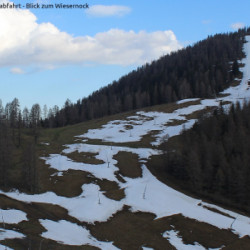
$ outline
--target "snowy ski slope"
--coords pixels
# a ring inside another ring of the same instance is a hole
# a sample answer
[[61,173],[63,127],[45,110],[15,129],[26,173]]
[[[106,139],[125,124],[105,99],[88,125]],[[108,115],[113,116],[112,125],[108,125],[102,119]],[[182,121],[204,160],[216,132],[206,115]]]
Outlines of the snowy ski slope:
[[[221,101],[242,102],[250,99],[250,89],[248,83],[250,76],[250,36],[247,36],[244,50],[247,56],[243,60],[243,77],[241,83],[235,87],[231,87],[223,92],[226,96],[215,99],[188,99],[177,102],[180,103],[191,102],[188,107],[178,109],[171,113],[155,112],[138,112],[124,120],[118,120],[112,121],[98,129],[90,129],[87,133],[77,136],[83,142],[65,145],[65,149],[59,154],[52,154],[48,157],[42,158],[49,167],[56,170],[58,176],[63,176],[67,170],[81,170],[89,173],[97,179],[115,181],[125,192],[125,198],[119,201],[107,198],[96,183],[84,184],[82,188],[82,192],[79,196],[71,198],[60,196],[52,192],[47,192],[42,194],[30,195],[16,191],[10,192],[0,192],[9,197],[25,203],[37,202],[57,205],[66,209],[71,216],[82,222],[92,223],[106,221],[119,211],[126,205],[130,207],[132,212],[139,211],[153,213],[159,218],[176,214],[181,214],[186,217],[210,224],[220,229],[230,229],[241,237],[245,235],[250,235],[250,218],[188,196],[177,191],[160,182],[147,168],[147,160],[153,155],[162,154],[155,147],[161,143],[161,139],[166,135],[170,137],[180,133],[184,126],[189,129],[195,123],[195,119],[188,120],[186,116],[196,111],[219,105]],[[87,228],[65,220],[56,221],[40,219],[40,224],[47,230],[40,236],[70,245],[82,245],[86,244],[104,249],[119,249],[111,242],[102,242],[93,237]],[[117,162],[113,157],[119,152],[129,152],[137,155],[142,168],[142,177],[136,178],[123,177],[124,183],[117,179],[116,172],[120,169],[116,166]],[[123,142],[140,141],[142,137],[152,131],[155,131],[155,139],[152,144],[153,148],[137,148],[110,146],[110,142]],[[28,219],[25,212],[17,210],[1,210],[1,216],[6,224],[17,224]],[[163,237],[168,238],[169,242],[178,249],[206,249],[199,244],[193,245],[185,245],[175,230],[164,232]],[[103,160],[103,164],[89,164],[72,161],[67,155],[75,151],[96,154],[96,159]],[[11,238],[22,238],[27,236],[13,230],[0,228],[0,240]],[[85,143],[90,139],[98,139],[108,143],[106,145],[95,145]],[[169,125],[173,120],[182,121],[181,125]],[[214,208],[224,213],[225,215],[207,209],[206,207]],[[0,249],[6,248],[0,245]]]

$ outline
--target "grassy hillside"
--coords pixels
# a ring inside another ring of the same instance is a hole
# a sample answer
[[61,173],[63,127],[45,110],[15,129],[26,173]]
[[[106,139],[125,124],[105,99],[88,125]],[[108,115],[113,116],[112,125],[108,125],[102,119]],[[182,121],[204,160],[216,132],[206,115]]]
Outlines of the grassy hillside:
[[[1,209],[17,209],[26,213],[28,220],[15,224],[2,224],[2,228],[16,230],[27,236],[23,239],[12,239],[1,241],[1,244],[17,249],[22,249],[30,247],[34,249],[99,249],[93,246],[77,246],[64,244],[40,236],[46,229],[41,225],[40,220],[67,221],[88,229],[93,237],[101,241],[112,241],[115,246],[121,249],[142,249],[142,246],[157,249],[175,249],[170,240],[162,236],[166,232],[173,234],[174,230],[186,245],[199,244],[206,248],[217,248],[223,246],[227,249],[240,246],[241,249],[248,249],[250,242],[248,235],[240,239],[231,229],[222,230],[214,226],[178,214],[156,219],[155,214],[147,212],[132,212],[129,206],[125,206],[105,222],[97,222],[93,224],[84,222],[69,214],[68,210],[61,206],[48,203],[44,201],[28,203],[11,198],[7,193],[0,196]],[[149,132],[139,140],[131,142],[109,142],[97,139],[74,137],[85,133],[90,129],[100,128],[111,121],[118,125],[124,120],[129,123],[124,127],[129,131],[133,125],[134,121],[127,117],[135,116],[136,112],[130,112],[61,128],[40,130],[36,146],[36,153],[39,157],[37,166],[38,178],[38,193],[43,193],[51,191],[60,196],[71,198],[80,197],[82,190],[82,185],[94,183],[100,187],[100,191],[109,199],[119,202],[126,198],[125,189],[118,185],[116,181],[98,178],[86,171],[69,169],[58,175],[58,171],[45,163],[40,157],[47,157],[54,154],[66,156],[75,162],[95,165],[108,164],[105,159],[101,160],[97,158],[97,153],[75,151],[71,153],[61,152],[66,148],[65,145],[79,143],[83,140],[85,144],[94,145],[101,145],[115,148],[116,146],[136,149],[143,148],[158,148],[150,144],[155,140],[154,136],[160,131]],[[137,154],[121,151],[112,157],[118,162],[114,165],[119,168],[115,175],[120,182],[126,184],[127,178],[133,180],[142,176],[141,164]],[[167,104],[151,107],[143,111],[147,112],[161,111],[168,115],[175,111],[200,105],[201,100],[192,100],[179,104]],[[161,158],[160,156],[154,156],[147,164],[155,175],[161,180],[163,176],[156,166]],[[32,138],[27,131],[23,131],[21,143]],[[170,120],[168,127],[182,125],[183,123],[178,120]],[[194,112],[191,118],[197,118],[205,112],[202,108],[199,112]],[[14,167],[17,180],[20,163],[17,162]],[[145,120],[153,121],[151,117]],[[165,179],[165,183],[172,183]]]

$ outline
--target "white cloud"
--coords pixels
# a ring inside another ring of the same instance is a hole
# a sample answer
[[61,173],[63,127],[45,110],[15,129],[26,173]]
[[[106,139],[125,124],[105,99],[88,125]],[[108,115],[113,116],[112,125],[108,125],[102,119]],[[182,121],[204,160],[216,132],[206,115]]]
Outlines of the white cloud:
[[89,15],[96,17],[100,17],[117,16],[123,16],[131,12],[131,10],[130,8],[126,6],[116,5],[92,5],[94,6],[90,6],[90,8],[86,10],[86,13]]
[[10,72],[13,74],[24,74],[25,72],[20,68],[14,67],[16,68],[11,68]]
[[10,10],[0,10],[0,67],[10,66],[16,68],[13,73],[18,73],[17,68],[21,68],[24,66],[29,66],[45,68],[52,68],[68,64],[108,64],[131,65],[139,65],[157,58],[165,54],[169,53],[182,47],[171,30],[150,32],[142,31],[138,32],[115,29],[111,29],[105,32],[98,33],[94,36],[81,36],[75,37],[65,32],[60,31],[57,27],[50,23],[37,23],[37,19],[35,15],[28,10],[18,10],[14,9]]
[[245,27],[245,24],[240,22],[235,23],[231,24],[231,28],[234,30],[237,30]]

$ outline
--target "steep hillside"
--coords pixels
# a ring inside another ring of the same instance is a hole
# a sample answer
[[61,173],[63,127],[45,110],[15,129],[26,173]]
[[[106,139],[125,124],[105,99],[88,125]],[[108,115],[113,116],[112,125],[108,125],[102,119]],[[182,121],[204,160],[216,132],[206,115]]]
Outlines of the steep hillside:
[[215,110],[211,117],[200,118],[198,122],[192,129],[184,131],[180,136],[167,143],[165,156],[162,160],[166,172],[177,180],[182,184],[183,188],[188,189],[201,196],[206,196],[213,200],[221,203],[223,202],[250,213],[250,191],[248,183],[250,183],[250,170],[249,166],[250,160],[249,156],[250,144],[250,104],[245,104],[241,109],[240,105],[230,107],[229,113],[222,108]]
[[209,98],[213,97],[221,91],[229,87],[234,81],[235,77],[240,77],[239,66],[239,62],[244,56],[242,49],[245,41],[244,36],[250,32],[250,29],[243,29],[233,33],[215,35],[179,51],[163,57],[141,67],[109,85],[95,92],[88,97],[81,100],[74,104],[67,100],[63,109],[57,111],[54,115],[52,111],[43,124],[46,127],[54,127],[63,126],[95,118],[104,117],[104,116],[164,103],[168,103],[187,98]]
[[249,249],[250,243],[250,218],[240,213],[229,210],[202,200],[188,196],[170,187],[159,180],[162,176],[153,175],[148,167],[150,159],[161,155],[160,144],[178,134],[185,128],[191,128],[201,113],[210,112],[222,104],[226,110],[230,103],[241,102],[250,98],[250,88],[248,84],[250,77],[250,36],[247,36],[244,51],[247,57],[242,60],[242,78],[237,85],[227,89],[215,98],[207,99],[196,98],[183,100],[175,103],[151,107],[140,111],[121,114],[62,128],[42,130],[36,149],[40,157],[37,167],[37,183],[39,192],[35,194],[20,192],[19,190],[1,191],[0,198],[2,224],[1,222],[0,241],[4,250],[6,246],[15,249],[174,249]]

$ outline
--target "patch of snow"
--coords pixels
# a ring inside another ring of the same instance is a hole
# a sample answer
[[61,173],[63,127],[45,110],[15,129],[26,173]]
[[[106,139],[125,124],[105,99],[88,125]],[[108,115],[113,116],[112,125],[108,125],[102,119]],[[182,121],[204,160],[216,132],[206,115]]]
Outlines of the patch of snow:
[[200,100],[200,98],[188,98],[190,99],[185,99],[175,102],[178,104],[187,103],[188,102],[192,102]]
[[179,237],[177,232],[173,230],[169,230],[171,231],[166,231],[163,235],[164,238],[167,238],[171,245],[173,245],[176,249],[181,250],[203,250],[207,249],[197,243],[194,244],[196,245],[192,245],[188,244],[189,245],[184,244],[181,237]]
[[250,96],[250,89],[248,83],[249,78],[250,80],[250,36],[246,36],[246,41],[247,41],[244,45],[244,51],[246,55],[246,57],[242,59],[242,64],[243,62],[244,66],[245,67],[241,68],[243,75],[243,77],[240,84],[239,85],[235,87],[231,87],[222,92],[224,94],[229,94],[229,96],[222,98],[219,99],[225,101],[230,101],[234,103],[235,103],[238,101],[243,104],[244,100],[249,100]]
[[62,151],[66,154],[71,153],[75,151],[82,152],[97,153],[99,154],[95,157],[100,160],[107,161],[107,157],[111,159],[112,159],[114,155],[121,151],[128,152],[130,152],[138,155],[139,159],[147,159],[152,155],[159,154],[162,152],[161,151],[149,148],[133,148],[125,147],[101,145],[81,144],[73,144],[69,145],[64,145],[68,148]]
[[111,243],[113,242],[105,242],[99,241],[93,237],[87,229],[76,224],[63,220],[61,220],[57,222],[49,220],[43,220],[41,219],[39,220],[42,225],[47,231],[42,233],[42,237],[57,241],[67,245],[75,245],[79,246],[84,245],[89,245],[93,246],[98,247],[101,249],[106,250],[118,249]]
[[[125,200],[125,204],[132,207],[131,208],[133,212],[139,211],[155,213],[158,218],[181,213],[183,216],[213,225],[222,229],[230,229],[232,222],[232,218],[228,217],[206,209],[198,205],[201,201],[190,197],[175,190],[160,182],[157,178],[153,176],[147,168],[143,165],[143,177],[134,179],[124,177],[126,182],[119,185],[125,189],[126,196]],[[240,226],[233,225],[232,227],[235,232],[241,236],[250,234],[250,218],[242,216]]]
[[161,151],[148,148],[133,148],[112,146],[83,144],[79,143],[80,144],[65,145],[67,148],[63,150],[63,153],[68,154],[77,151],[80,153],[82,152],[97,153],[96,158],[105,162],[101,164],[91,164],[75,162],[68,158],[67,156],[59,154],[52,154],[48,157],[41,158],[44,159],[46,164],[50,165],[50,167],[55,169],[59,171],[59,172],[66,171],[70,169],[75,170],[80,170],[88,172],[95,176],[97,178],[101,179],[105,179],[118,182],[117,178],[115,176],[115,172],[119,170],[115,165],[118,162],[112,158],[120,151],[129,152],[139,155],[138,156],[141,161],[149,158],[152,155],[160,154]]
[[0,228],[0,241],[7,239],[9,239],[20,238],[20,239],[25,237],[25,235],[23,235],[23,234],[12,230],[8,230],[6,229]]
[[46,142],[41,142],[40,144],[48,146],[51,144]]
[[0,244],[0,250],[11,250],[13,249],[6,246]]
[[[216,205],[210,204],[205,202],[201,202],[201,205],[204,205],[208,207],[213,208],[223,213],[227,214],[232,217],[231,219],[231,223],[230,227],[233,231],[237,233],[241,236],[243,236],[246,234],[240,232],[243,231],[247,232],[249,229],[250,219],[247,217],[237,213],[220,207]],[[248,234],[249,236],[250,234],[250,230]]]
[[192,119],[193,120],[188,120],[188,121],[180,125],[172,126],[167,126],[160,132],[158,134],[155,141],[151,143],[151,145],[156,146],[160,145],[165,140],[166,136],[169,137],[176,136],[174,135],[179,135],[185,126],[185,129],[189,129],[190,128],[194,125],[196,120]]
[[[104,125],[99,129],[94,129],[88,130],[88,132],[82,135],[77,136],[80,137],[92,139],[100,139],[107,142],[115,142],[122,143],[129,142],[140,141],[142,137],[152,131],[165,131],[164,134],[169,132],[165,130],[169,128],[174,129],[175,126],[165,126],[166,124],[175,120],[180,120],[185,122],[185,118],[183,116],[191,113],[197,110],[205,108],[201,105],[193,105],[188,108],[180,109],[175,112],[171,113],[155,112],[137,112],[138,118],[140,121],[136,123],[132,120],[132,125],[126,120],[120,120],[119,123],[117,121],[114,125],[113,121],[108,123]],[[157,133],[154,137],[161,138],[161,133]],[[130,129],[126,129],[129,124],[133,127]],[[154,143],[155,146],[158,143]],[[137,116],[132,116],[134,118]]]
[[62,177],[64,175],[63,172],[64,171],[60,171],[56,172],[50,176],[55,176]]
[[[164,135],[174,136],[180,133],[184,124],[186,128],[191,128],[196,120],[192,120],[186,121],[185,116],[192,114],[194,112],[202,110],[206,108],[206,107],[217,106],[219,105],[218,101],[211,99],[207,100],[202,100],[201,104],[193,105],[178,109],[171,113],[155,112],[146,112],[142,111],[136,112],[137,116],[131,116],[132,119],[133,117],[133,121],[123,120],[112,121],[102,126],[102,128],[96,129],[91,129],[86,133],[77,137],[81,138],[98,139],[108,142],[113,142],[124,143],[129,142],[140,141],[142,137],[150,132],[155,131],[155,132],[160,131],[153,136],[157,139],[150,144],[157,146],[162,142],[161,139]],[[182,125],[171,126],[173,125],[168,126],[167,123],[170,123],[175,120],[183,121]],[[193,100],[199,100],[199,98],[192,99],[187,99],[184,101]],[[130,130],[125,127],[129,125],[133,127]],[[138,121],[136,122],[134,121],[137,117]],[[130,117],[126,118],[130,120]]]
[[[83,192],[79,196],[71,198],[59,196],[52,192],[47,192],[42,194],[32,195],[17,192],[13,192],[5,193],[4,194],[14,199],[30,203],[31,202],[38,202],[51,204],[60,206],[68,210],[69,214],[70,215],[78,219],[78,220],[90,223],[94,223],[96,221],[106,221],[114,214],[123,208],[123,202],[113,200],[106,197],[100,190],[99,186],[95,184],[85,184],[82,186]],[[4,193],[1,190],[0,193]]]
[[85,139],[78,139],[80,138],[73,140],[76,142],[81,141],[83,144],[83,142],[87,142],[89,140]]
[[70,215],[77,218],[81,221],[92,223],[96,221],[106,221],[114,214],[118,211],[122,209],[124,203],[110,199],[103,195],[98,185],[92,184],[83,184],[83,192],[81,196],[76,198],[71,198],[68,202],[71,204],[62,204],[62,206],[68,209]]
[[98,164],[90,164],[75,162],[71,160],[71,159],[64,155],[56,154],[51,154],[49,157],[43,158],[45,160],[46,164],[50,165],[50,168],[53,168],[59,171],[59,172],[68,171],[69,169],[74,170],[80,170],[88,172],[92,174],[97,178],[102,179],[106,179],[112,181],[117,181],[116,176],[115,178],[114,172],[119,169],[112,165],[112,167],[108,166],[108,163]]
[[6,210],[0,209],[0,213],[2,222],[8,224],[17,224],[21,222],[22,221],[27,220],[26,212],[25,214],[24,212],[19,210],[11,209]]

